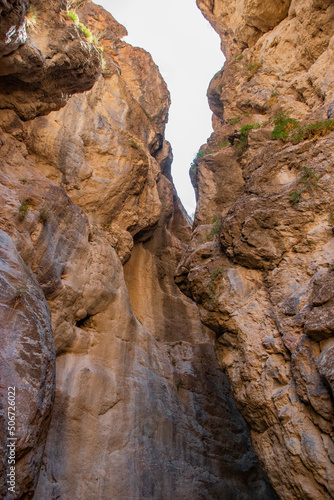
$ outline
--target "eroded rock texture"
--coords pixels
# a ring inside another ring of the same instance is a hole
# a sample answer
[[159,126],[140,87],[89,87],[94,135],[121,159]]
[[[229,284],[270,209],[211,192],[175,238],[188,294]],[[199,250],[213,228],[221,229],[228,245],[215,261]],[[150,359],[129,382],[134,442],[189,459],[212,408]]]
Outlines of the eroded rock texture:
[[[0,209],[1,251],[1,329],[2,344],[1,385],[3,406],[0,410],[1,443],[6,447],[6,385],[16,384],[19,395],[17,405],[20,416],[15,498],[54,499],[189,499],[264,500],[276,498],[253,449],[247,424],[235,406],[227,378],[220,369],[214,351],[214,334],[201,323],[196,305],[181,293],[173,279],[175,268],[191,238],[190,225],[170,180],[171,148],[164,138],[170,95],[151,57],[143,50],[134,48],[119,40],[127,32],[106,11],[90,2],[77,2],[80,21],[98,36],[104,54],[65,13],[66,2],[32,2],[36,23],[29,22],[27,42],[4,57],[0,78],[1,102],[0,120],[1,202]],[[6,484],[2,483],[1,497],[6,499]]]
[[[184,293],[198,302],[202,322],[217,333],[216,352],[221,366],[229,377],[238,406],[250,426],[254,447],[280,499],[329,499],[334,497],[333,392],[333,258],[334,254],[333,221],[333,160],[334,134],[322,124],[317,130],[307,127],[319,121],[325,121],[333,116],[334,88],[333,60],[334,6],[332,1],[299,0],[276,2],[197,0],[198,5],[220,35],[227,59],[224,68],[214,76],[208,91],[209,103],[213,113],[214,132],[190,171],[198,199],[192,240],[178,268],[176,279]],[[273,140],[274,118],[282,112],[281,119],[290,119],[282,139]],[[301,135],[290,141],[288,135],[294,128]]]

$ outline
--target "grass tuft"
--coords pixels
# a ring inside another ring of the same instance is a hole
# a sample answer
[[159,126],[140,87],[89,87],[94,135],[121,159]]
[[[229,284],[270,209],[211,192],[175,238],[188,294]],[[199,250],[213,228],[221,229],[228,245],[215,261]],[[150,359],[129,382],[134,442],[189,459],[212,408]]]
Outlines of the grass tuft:
[[40,212],[40,220],[44,225],[47,224],[50,218],[50,213],[47,211],[43,209]]
[[92,36],[91,31],[82,23],[80,22],[77,24],[85,36],[88,40],[92,40]]
[[262,65],[262,64],[258,62],[256,63],[249,63],[247,64],[247,68],[249,72],[247,77],[247,81],[250,81],[254,75],[258,72]]
[[79,24],[80,20],[79,21],[79,17],[75,12],[68,10],[63,13],[69,18],[77,25]]
[[228,120],[228,124],[229,124],[233,125],[238,123],[239,121],[240,123],[241,117],[239,114],[238,116],[237,116],[234,118]]
[[131,146],[136,149],[140,150],[141,148],[141,146],[135,139],[131,138],[129,140]]
[[300,128],[299,122],[292,118],[290,118],[288,114],[284,112],[282,112],[275,116],[274,121],[275,126],[272,134],[272,138],[277,140],[281,139],[285,142],[288,141],[291,130],[295,130]]
[[220,234],[222,223],[221,219],[216,216],[214,216],[212,220],[212,226],[209,232],[206,233],[206,239],[208,240],[212,239],[218,235]]
[[19,207],[18,209],[19,213],[19,219],[22,220],[25,218],[29,211],[29,206],[31,202],[31,199],[27,197]]

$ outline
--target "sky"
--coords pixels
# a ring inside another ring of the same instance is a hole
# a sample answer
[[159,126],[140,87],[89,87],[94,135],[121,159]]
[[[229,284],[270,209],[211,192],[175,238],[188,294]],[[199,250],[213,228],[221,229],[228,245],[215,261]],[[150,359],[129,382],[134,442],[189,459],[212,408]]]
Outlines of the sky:
[[211,118],[212,114],[207,103],[206,92],[211,79],[217,71],[221,69],[224,63],[224,56],[220,49],[220,39],[196,6],[196,0],[94,0],[113,15],[117,21],[125,26],[129,35],[122,39],[134,46],[141,47],[150,53],[158,66],[171,94],[172,103],[169,114],[169,121],[166,128],[166,139],[171,143],[174,157],[172,168],[172,175],[179,196],[188,213],[193,214],[195,210],[195,196],[189,177],[189,167],[201,145],[206,142],[212,131]]

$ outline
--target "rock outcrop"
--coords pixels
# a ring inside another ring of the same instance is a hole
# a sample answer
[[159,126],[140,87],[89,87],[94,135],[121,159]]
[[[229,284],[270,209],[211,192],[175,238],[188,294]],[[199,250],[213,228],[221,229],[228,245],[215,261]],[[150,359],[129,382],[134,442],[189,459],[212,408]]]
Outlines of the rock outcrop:
[[[12,498],[57,499],[185,499],[268,500],[276,497],[252,447],[248,426],[236,407],[226,375],[220,370],[214,350],[214,334],[201,323],[196,305],[180,291],[172,279],[176,267],[191,238],[190,224],[173,188],[170,172],[171,150],[163,135],[170,101],[167,88],[149,54],[119,40],[127,32],[106,11],[90,2],[78,2],[76,15],[66,12],[66,1],[38,2],[31,2],[35,18],[29,23],[27,43],[23,37],[1,60],[0,90],[1,96],[0,125],[1,197],[0,214],[1,296],[1,411],[1,447],[6,450],[7,428],[7,387],[17,386],[16,494]],[[7,498],[6,476],[9,467],[3,452],[1,498]],[[27,6],[23,1],[15,24],[25,30],[20,16]]]
[[226,60],[224,68],[214,76],[208,91],[209,104],[213,112],[214,132],[192,166],[190,173],[198,196],[192,240],[179,265],[176,279],[182,291],[197,302],[203,323],[216,332],[216,352],[221,366],[229,378],[239,408],[250,427],[254,447],[280,499],[329,499],[334,497],[333,394],[333,249],[333,161],[334,131],[333,114],[334,90],[333,58],[334,6],[332,1],[299,0],[276,2],[197,0],[197,4],[221,37]]

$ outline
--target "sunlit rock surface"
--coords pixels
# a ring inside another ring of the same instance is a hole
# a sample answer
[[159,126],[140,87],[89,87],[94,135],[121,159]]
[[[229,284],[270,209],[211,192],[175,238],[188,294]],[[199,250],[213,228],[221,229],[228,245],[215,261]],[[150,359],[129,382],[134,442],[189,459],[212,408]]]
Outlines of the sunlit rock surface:
[[[80,22],[93,34],[91,40],[65,12],[66,2],[35,2],[26,43],[14,49],[1,67],[0,84],[3,94],[0,115],[0,179],[1,281],[6,284],[1,292],[1,334],[3,349],[1,371],[1,447],[6,448],[6,386],[16,384],[19,394],[17,402],[20,415],[15,498],[54,499],[188,499],[267,500],[276,497],[252,447],[248,426],[235,405],[227,377],[221,371],[214,350],[214,333],[201,324],[196,304],[180,292],[172,277],[191,236],[189,221],[172,185],[170,171],[172,153],[163,136],[170,100],[167,88],[149,54],[120,41],[127,31],[100,7],[85,1],[77,11]],[[5,498],[6,485],[3,481],[1,495]]]
[[[209,104],[213,112],[214,132],[190,171],[198,200],[192,239],[178,267],[176,280],[183,292],[197,302],[203,323],[216,332],[216,352],[221,366],[229,377],[238,407],[250,426],[254,447],[280,499],[331,499],[334,495],[333,396],[333,223],[333,131],[321,129],[304,135],[307,125],[333,118],[334,80],[332,65],[334,22],[334,6],[332,1],[306,1],[279,2],[279,6],[270,2],[210,0],[197,0],[198,5],[221,37],[223,50],[227,58],[224,68],[214,76],[208,91]],[[273,140],[274,117],[282,112],[299,122],[301,140]]]

